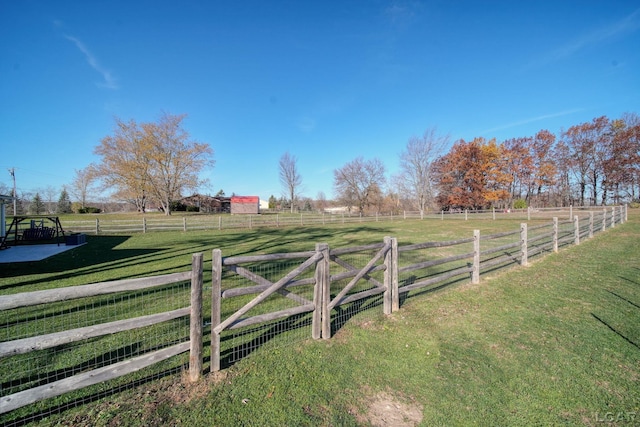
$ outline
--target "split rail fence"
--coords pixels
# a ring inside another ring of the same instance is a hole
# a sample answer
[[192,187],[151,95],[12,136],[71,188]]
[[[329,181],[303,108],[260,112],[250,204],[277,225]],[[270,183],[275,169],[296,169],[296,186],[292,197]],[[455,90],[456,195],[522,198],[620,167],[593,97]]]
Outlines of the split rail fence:
[[587,212],[602,212],[606,215],[611,215],[624,208],[616,205],[615,207],[589,208],[582,207],[496,210],[473,210],[418,212],[420,211],[405,211],[400,214],[379,214],[367,215],[345,212],[331,214],[327,213],[319,213],[281,214],[267,213],[255,215],[217,215],[161,216],[154,216],[131,219],[110,219],[108,213],[89,220],[63,220],[62,225],[65,231],[95,235],[104,234],[143,233],[159,231],[174,231],[213,230],[267,228],[275,228],[297,226],[313,226],[388,221],[396,221],[420,219],[425,220],[440,220],[449,219],[467,220],[471,219],[514,220],[529,221],[533,219],[550,220],[554,217],[572,219],[575,214],[583,214]]
[[[526,265],[533,256],[557,251],[562,247],[574,244],[626,221],[626,209],[592,212],[565,221],[554,217],[552,221],[530,227],[525,222],[516,230],[484,236],[477,230],[468,238],[401,245],[391,236],[379,243],[349,248],[330,248],[327,244],[317,243],[314,250],[303,252],[224,257],[220,249],[212,250],[211,287],[203,288],[203,255],[193,254],[191,271],[159,276],[0,296],[0,326],[6,331],[0,345],[1,384],[0,395],[0,421],[18,409],[34,403],[129,374],[184,353],[189,353],[188,364],[189,377],[193,382],[202,375],[206,352],[210,353],[210,371],[221,370],[272,340],[279,345],[289,340],[328,339],[351,317],[378,306],[385,315],[399,310],[403,299],[461,281],[479,283],[481,274],[512,265]],[[89,364],[86,353],[71,361],[70,366],[61,366],[65,358],[53,350],[81,341],[91,347],[98,346],[100,340],[118,349],[116,358],[94,357]],[[121,319],[104,322],[97,313],[84,314],[72,322],[62,324],[64,329],[35,335],[32,323],[59,323],[54,319],[81,314],[89,305],[92,311],[119,311]],[[162,324],[176,333],[160,336],[159,341],[146,345],[113,340],[112,334],[141,329],[143,338],[153,333]],[[98,299],[105,294],[123,294],[122,301],[115,303]],[[179,318],[188,319],[188,331],[182,331],[171,322]],[[210,333],[210,346],[203,348],[204,337]],[[84,298],[91,303],[69,305]],[[67,327],[80,322],[91,323],[80,327]],[[155,298],[156,302],[143,305],[143,300]],[[155,311],[140,317],[141,310]],[[204,314],[210,303],[210,318]],[[191,304],[185,306],[188,294]],[[167,300],[173,306],[166,310]]]

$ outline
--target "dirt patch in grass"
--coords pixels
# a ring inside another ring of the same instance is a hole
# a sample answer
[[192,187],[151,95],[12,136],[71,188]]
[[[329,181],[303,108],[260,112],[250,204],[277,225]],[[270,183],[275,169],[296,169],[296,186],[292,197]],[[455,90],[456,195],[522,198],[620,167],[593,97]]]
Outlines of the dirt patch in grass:
[[356,414],[359,423],[367,423],[374,427],[385,427],[389,426],[402,427],[412,427],[418,425],[423,419],[422,406],[414,402],[394,396],[387,392],[380,392],[369,398],[366,410],[366,414]]
[[[156,381],[146,386],[130,391],[128,397],[114,402],[109,400],[98,403],[91,407],[88,412],[75,415],[70,418],[71,424],[75,426],[109,426],[121,426],[125,425],[158,427],[169,425],[177,425],[172,419],[171,412],[172,408],[188,403],[192,400],[204,398],[214,385],[226,380],[228,376],[227,372],[216,372],[206,375],[195,383],[191,383],[186,372],[180,377],[171,377]],[[135,414],[133,420],[131,414]]]

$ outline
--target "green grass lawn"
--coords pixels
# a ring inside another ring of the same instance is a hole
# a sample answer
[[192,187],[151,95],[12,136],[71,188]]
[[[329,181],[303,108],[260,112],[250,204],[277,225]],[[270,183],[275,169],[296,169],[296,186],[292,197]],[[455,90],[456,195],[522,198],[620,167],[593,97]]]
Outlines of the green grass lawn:
[[[222,372],[209,374],[195,386],[176,375],[68,411],[53,421],[65,425],[182,425],[186,426],[379,425],[599,425],[612,420],[640,421],[640,269],[640,215],[632,211],[628,223],[546,257],[534,259],[530,267],[509,269],[483,276],[480,285],[464,283],[406,299],[400,311],[390,316],[355,316],[330,341],[307,341],[282,348],[268,344]],[[221,247],[224,255],[309,250],[319,241],[342,247],[382,241],[384,235],[396,236],[401,244],[469,237],[476,227],[486,234],[519,228],[519,222],[496,221],[413,221],[325,227],[184,233],[172,232],[127,236],[89,236],[89,244],[38,264],[5,266],[0,270],[0,294],[186,270],[193,252],[203,251],[209,261],[211,248]]]

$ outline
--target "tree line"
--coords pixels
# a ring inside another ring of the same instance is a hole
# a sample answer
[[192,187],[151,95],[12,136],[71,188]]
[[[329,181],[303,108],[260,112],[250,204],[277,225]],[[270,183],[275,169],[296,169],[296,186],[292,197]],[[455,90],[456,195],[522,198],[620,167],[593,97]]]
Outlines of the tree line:
[[[282,155],[278,165],[282,194],[279,200],[273,194],[269,198],[269,207],[292,210],[321,210],[333,204],[359,213],[384,212],[499,208],[594,205],[638,200],[640,196],[640,117],[634,113],[628,113],[615,120],[604,116],[572,126],[556,135],[544,129],[531,136],[513,138],[502,141],[477,137],[470,140],[460,139],[452,143],[448,135],[439,134],[436,128],[427,129],[422,136],[409,138],[399,157],[399,173],[387,179],[385,164],[380,159],[359,157],[334,170],[334,200],[328,200],[322,191],[314,200],[302,196],[303,181],[295,156],[288,152]],[[105,136],[94,149],[99,161],[76,172],[68,191],[76,198],[75,211],[94,213],[97,209],[87,206],[87,200],[99,190],[112,190],[111,201],[127,202],[140,212],[145,212],[150,202],[169,215],[176,201],[203,184],[199,177],[202,171],[214,165],[213,150],[208,144],[193,140],[182,124],[185,116],[163,113],[156,122],[141,123],[116,119],[112,134]],[[48,186],[46,201],[37,192],[29,204],[30,213],[53,212],[53,189]],[[60,213],[72,210],[66,186],[61,193],[55,210]]]
[[461,139],[454,142],[448,150],[449,138],[438,134],[434,129],[427,130],[422,137],[411,137],[400,157],[400,173],[392,178],[385,195],[382,191],[386,183],[383,163],[377,159],[366,160],[361,157],[334,171],[334,186],[336,194],[343,205],[361,212],[369,210],[388,211],[396,209],[443,210],[562,206],[579,206],[636,201],[640,195],[640,117],[631,113],[614,120],[603,116],[572,126],[556,135],[546,130],[541,130],[532,136],[513,138],[500,142],[479,137],[468,140]]

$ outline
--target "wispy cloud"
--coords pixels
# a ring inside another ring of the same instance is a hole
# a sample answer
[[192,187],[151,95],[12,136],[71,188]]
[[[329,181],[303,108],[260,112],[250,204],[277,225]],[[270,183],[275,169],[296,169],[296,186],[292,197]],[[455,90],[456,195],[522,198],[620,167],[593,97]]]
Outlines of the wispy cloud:
[[553,118],[560,117],[576,113],[585,110],[582,108],[575,108],[577,109],[566,110],[561,112],[543,115],[529,118],[501,125],[493,128],[487,129],[481,132],[482,135],[506,129],[517,127],[522,125],[545,120]]
[[635,11],[616,22],[607,26],[601,27],[589,32],[562,45],[552,51],[545,57],[538,61],[538,65],[542,65],[564,59],[571,56],[580,51],[600,43],[635,32],[640,28],[640,9],[636,9]]
[[103,81],[97,85],[110,89],[118,89],[119,87],[117,81],[110,71],[106,69],[101,66],[96,58],[92,53],[85,45],[82,41],[74,37],[68,35],[64,35],[65,38],[73,43],[83,54],[88,64],[96,71],[102,75]]

